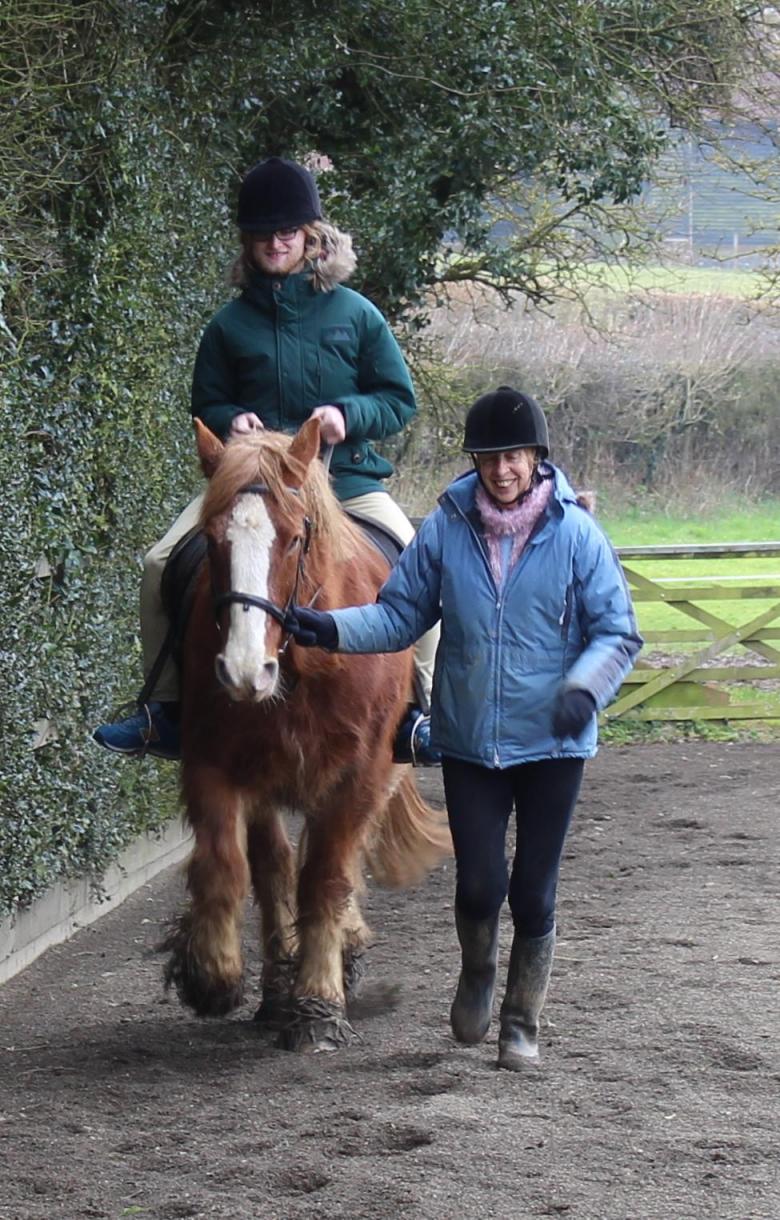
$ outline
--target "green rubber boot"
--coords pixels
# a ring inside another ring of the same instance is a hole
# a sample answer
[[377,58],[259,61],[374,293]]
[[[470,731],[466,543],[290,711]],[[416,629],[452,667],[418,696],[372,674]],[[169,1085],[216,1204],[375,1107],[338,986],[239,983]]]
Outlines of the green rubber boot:
[[469,919],[456,908],[455,915],[457,932],[462,952],[462,965],[456,993],[451,1009],[450,1018],[453,1034],[458,1041],[468,1044],[476,1044],[483,1041],[490,1027],[496,981],[499,916],[481,922]]

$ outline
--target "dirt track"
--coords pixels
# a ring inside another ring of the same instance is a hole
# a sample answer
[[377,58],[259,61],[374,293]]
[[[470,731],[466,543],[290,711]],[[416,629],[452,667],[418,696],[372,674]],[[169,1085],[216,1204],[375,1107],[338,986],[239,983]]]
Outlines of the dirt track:
[[[179,899],[179,874],[164,874],[102,920],[44,957],[0,991],[0,1220],[176,1220],[187,1217],[265,1220],[433,1220],[554,1216],[582,1220],[773,1220],[780,1214],[780,1098],[777,836],[780,760],[777,744],[687,744],[605,749],[586,770],[585,787],[566,857],[559,901],[560,941],[543,1038],[544,1070],[526,1077],[495,1071],[495,1030],[481,1048],[460,1048],[449,1037],[447,1015],[458,967],[451,913],[453,878],[451,864],[411,894],[371,892],[365,909],[376,934],[368,980],[351,1016],[365,1044],[333,1055],[297,1056],[274,1049],[250,1022],[253,1002],[228,1022],[200,1022],[161,995],[161,962],[147,953]],[[427,771],[421,783],[430,799],[440,803],[440,775]],[[252,982],[258,973],[251,927],[247,934]]]

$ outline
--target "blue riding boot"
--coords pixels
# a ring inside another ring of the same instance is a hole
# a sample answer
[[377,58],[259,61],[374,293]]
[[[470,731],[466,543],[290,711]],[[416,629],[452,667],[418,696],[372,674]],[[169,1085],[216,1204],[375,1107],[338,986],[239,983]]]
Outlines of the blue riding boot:
[[431,746],[430,717],[422,712],[419,707],[412,705],[400,725],[394,742],[393,757],[396,763],[411,763],[418,766],[424,765],[433,766],[441,765],[441,753]]
[[136,714],[124,720],[100,725],[93,731],[92,738],[104,748],[130,756],[148,754],[173,761],[180,757],[180,725],[175,717],[179,706],[153,701],[143,706]]

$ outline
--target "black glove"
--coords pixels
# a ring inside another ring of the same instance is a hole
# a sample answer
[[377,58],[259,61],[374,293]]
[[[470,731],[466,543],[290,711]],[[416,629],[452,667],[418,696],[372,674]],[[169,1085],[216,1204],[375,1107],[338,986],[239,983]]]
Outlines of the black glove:
[[558,738],[569,737],[577,737],[585,729],[596,710],[596,704],[591,694],[583,689],[569,689],[560,693],[556,700],[553,711],[553,733]]
[[293,605],[287,612],[284,623],[284,628],[293,638],[297,644],[306,647],[318,647],[333,651],[338,647],[338,634],[334,618],[330,613]]

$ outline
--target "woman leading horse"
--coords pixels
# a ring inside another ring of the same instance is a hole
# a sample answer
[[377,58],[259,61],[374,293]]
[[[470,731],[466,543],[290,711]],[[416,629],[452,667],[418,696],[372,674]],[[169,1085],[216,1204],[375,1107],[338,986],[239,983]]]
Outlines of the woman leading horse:
[[[597,712],[612,700],[641,647],[626,581],[607,538],[571,488],[563,473],[549,462],[548,422],[535,400],[507,386],[479,398],[466,417],[463,449],[472,455],[475,469],[450,484],[373,603],[330,613],[321,608],[298,607],[287,619],[297,641],[352,654],[405,648],[441,619],[442,636],[436,659],[431,722],[433,747],[442,750],[444,786],[457,863],[455,918],[463,964],[450,1018],[454,1035],[460,1042],[481,1043],[490,1028],[497,969],[499,913],[507,896],[515,929],[500,1020],[498,1066],[516,1071],[539,1061],[538,1028],[553,961],[557,880],[564,841],[578,795],[584,763],[597,749]],[[505,837],[513,808],[518,834],[511,876],[505,858]]]

